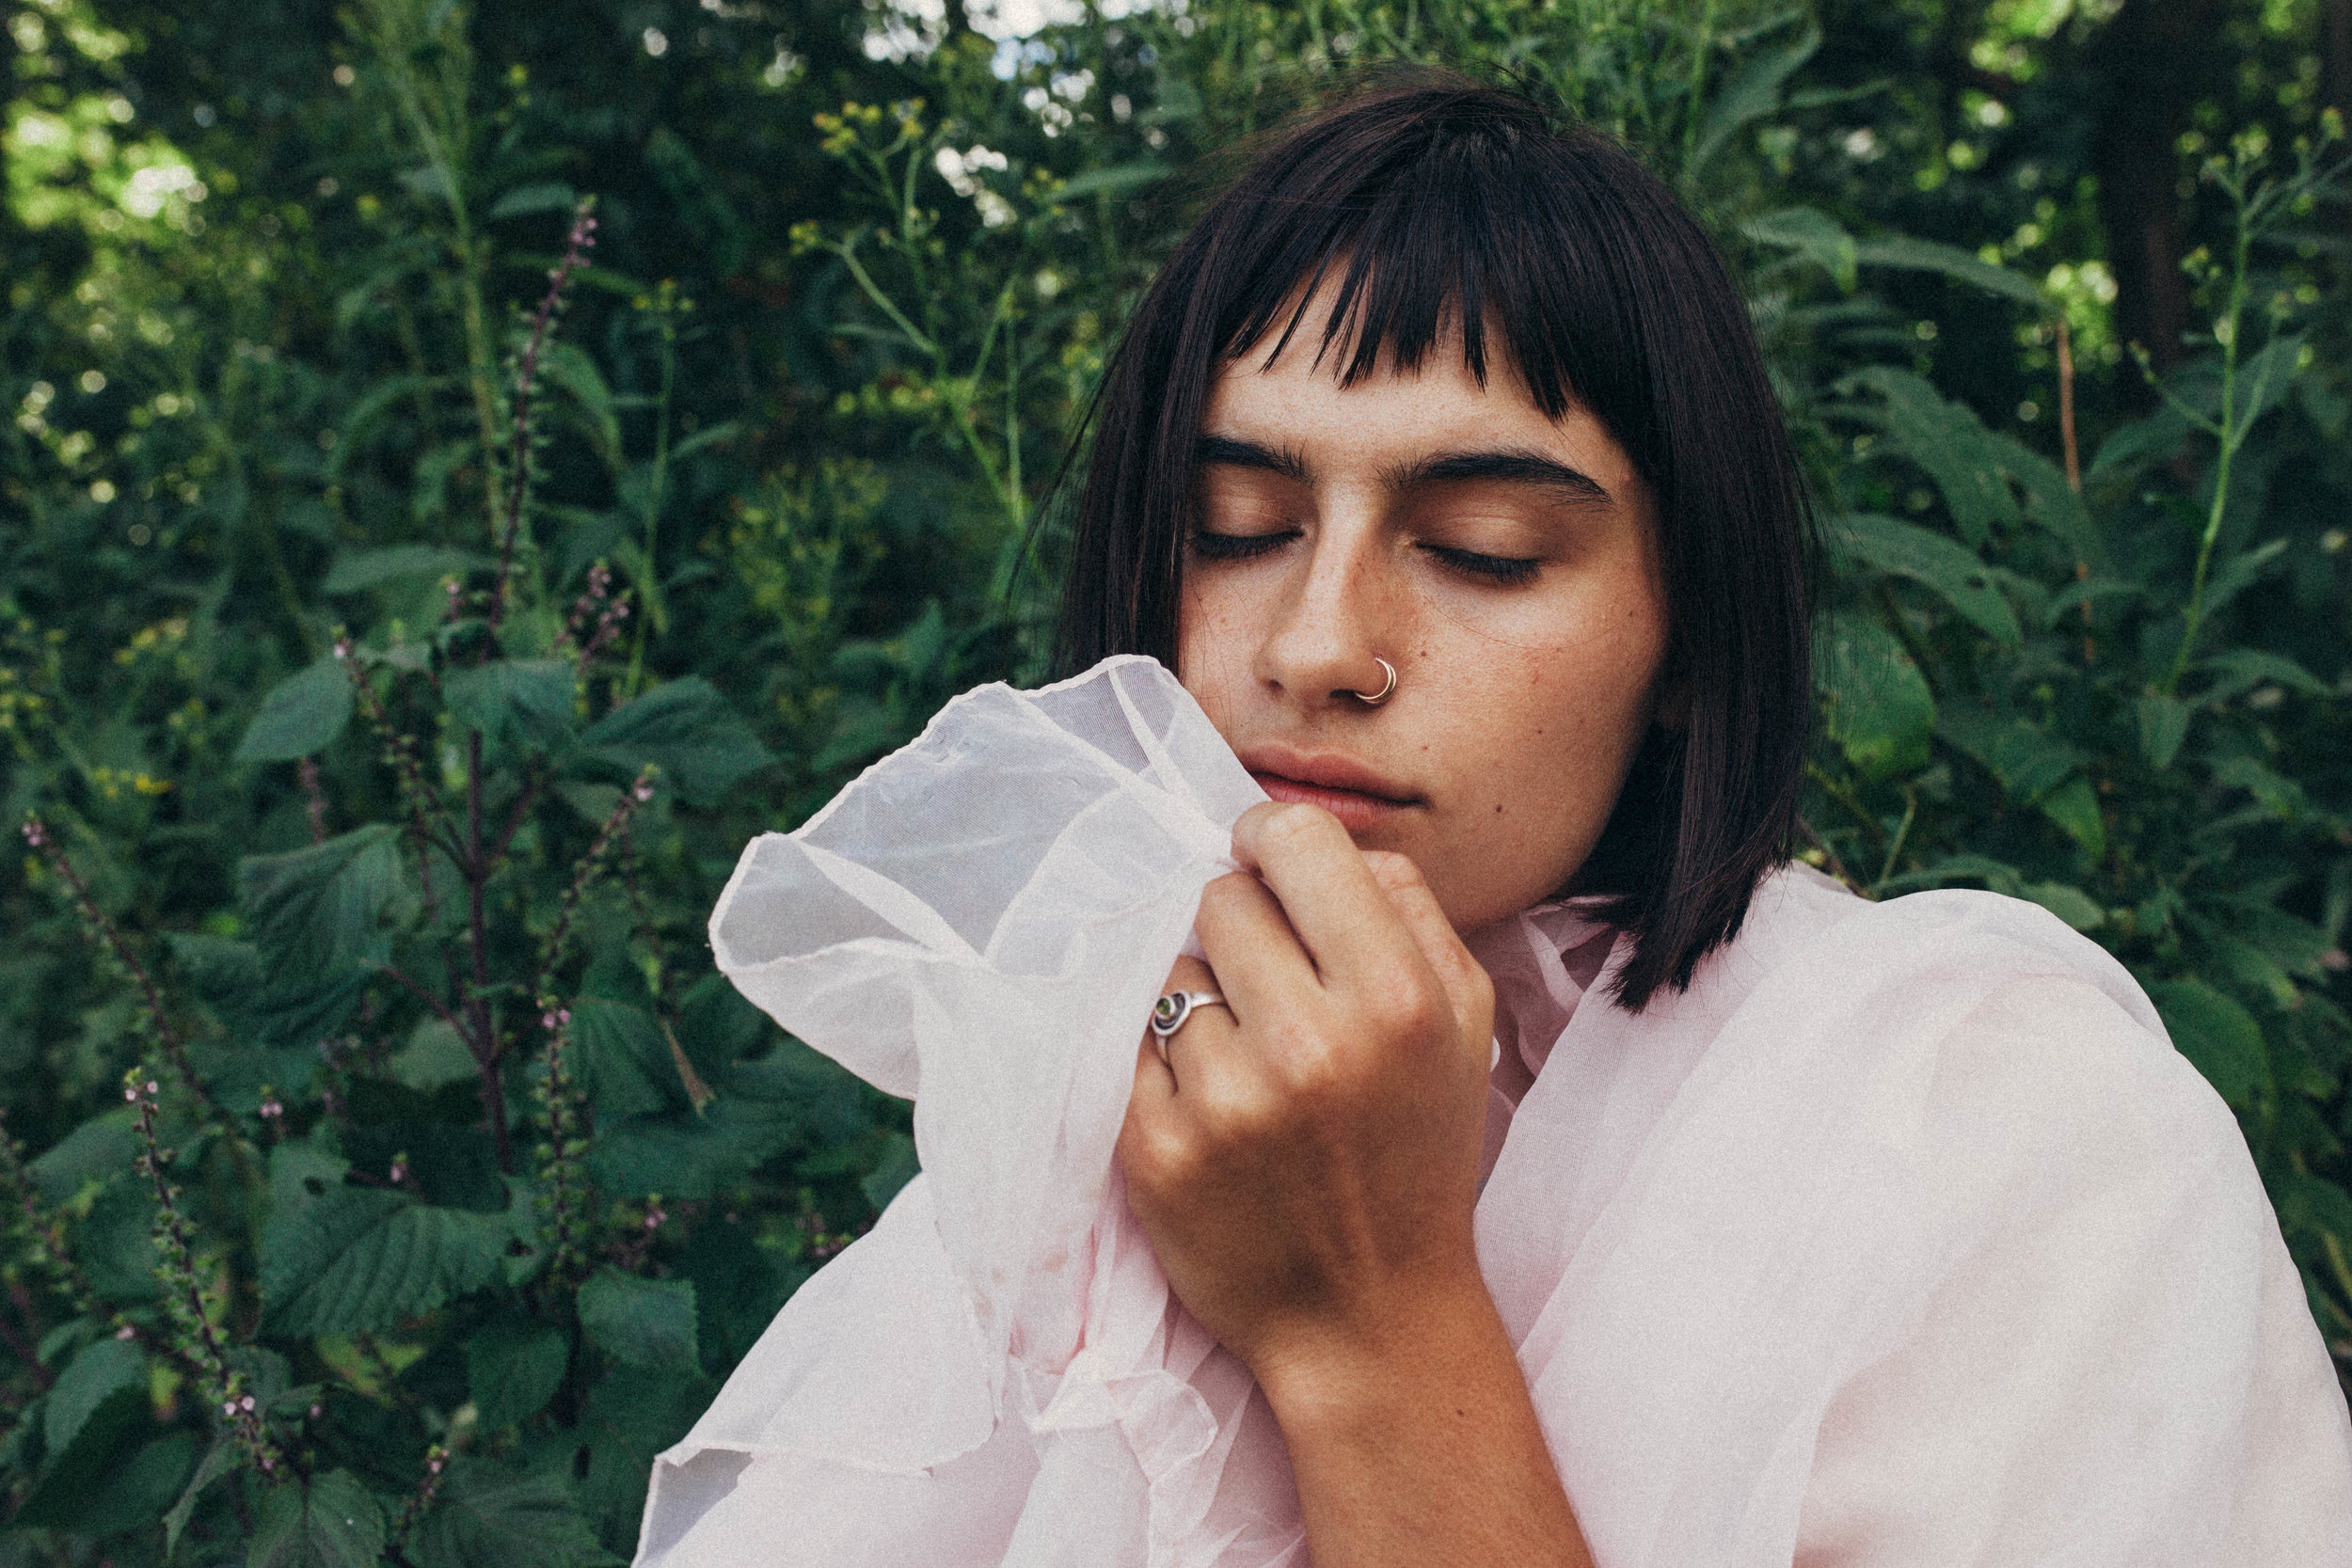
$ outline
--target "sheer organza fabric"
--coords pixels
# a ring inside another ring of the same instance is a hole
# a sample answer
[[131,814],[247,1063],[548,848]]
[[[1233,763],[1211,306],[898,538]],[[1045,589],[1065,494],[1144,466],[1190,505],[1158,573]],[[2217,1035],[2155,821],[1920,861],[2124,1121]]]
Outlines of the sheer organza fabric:
[[[1478,1252],[1593,1553],[1600,1565],[2352,1563],[2352,1422],[2233,1117],[2168,1041],[2137,985],[2106,954],[2034,907],[1979,893],[1936,893],[1873,905],[1794,866],[1764,884],[1740,939],[1707,960],[1691,989],[1630,1016],[1598,994],[1623,947],[1574,904],[1543,906],[1472,941],[1498,987],[1498,1037]],[[1260,793],[1182,689],[1152,661],[1126,658],[1033,694],[988,687],[953,702],[915,743],[872,768],[801,831],[751,845],[711,920],[719,966],[781,1024],[884,1089],[913,1097],[923,1169],[874,1228],[797,1292],[691,1433],[656,1464],[637,1560],[645,1566],[1303,1568],[1307,1556],[1280,1433],[1246,1371],[1178,1307],[1124,1203],[1112,1156],[1145,1013],[1188,934],[1200,886],[1228,868],[1229,825]]]

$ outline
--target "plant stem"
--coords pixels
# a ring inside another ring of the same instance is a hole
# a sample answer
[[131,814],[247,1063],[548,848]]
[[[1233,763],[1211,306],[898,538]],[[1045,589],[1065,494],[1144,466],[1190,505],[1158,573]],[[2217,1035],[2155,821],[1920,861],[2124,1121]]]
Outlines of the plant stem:
[[2253,227],[2247,210],[2243,169],[2229,188],[2238,212],[2228,299],[2215,336],[2221,340],[2222,366],[2215,493],[2197,555],[2180,646],[2160,689],[2165,696],[2174,695],[2187,670],[2201,628],[2211,560],[2226,515],[2233,456],[2244,436],[2235,403],[2235,380]]
[[673,286],[665,281],[657,301],[660,336],[660,374],[655,414],[655,451],[647,487],[642,562],[643,579],[641,587],[647,612],[639,625],[623,689],[625,697],[635,695],[641,684],[645,654],[651,638],[666,620],[658,583],[657,549],[671,444],[671,418],[675,388],[676,330],[675,316],[676,303]]
[[40,853],[54,874],[65,885],[71,902],[91,939],[139,991],[149,1028],[183,1087],[199,1104],[209,1105],[187,1053],[185,1040],[171,1023],[151,975],[132,952],[115,924],[99,906],[88,888],[40,817],[28,815],[22,831],[28,845]]
[[1893,876],[1916,816],[1917,797],[1915,788],[1905,787],[1906,809],[1902,820],[1890,845],[1880,874],[1869,891],[1874,897]]
[[513,1171],[513,1154],[507,1129],[489,991],[488,947],[485,909],[485,887],[488,872],[482,841],[483,813],[482,801],[483,743],[479,730],[468,735],[467,815],[465,874],[468,894],[469,939],[472,974],[466,998],[466,1013],[479,1076],[481,1101],[501,1173]]
[[562,260],[548,274],[548,286],[535,311],[528,340],[517,365],[515,386],[510,483],[505,515],[501,530],[499,565],[486,619],[494,639],[505,611],[515,548],[524,516],[530,480],[531,403],[538,360],[568,279],[593,241],[596,223],[588,200],[577,207]]
[[[2082,492],[2074,401],[2074,369],[2071,347],[2071,329],[2062,310],[2056,319],[2056,333],[2059,420],[2065,477],[2070,490],[2078,496]],[[2096,650],[2091,634],[2094,623],[2090,602],[2087,596],[2079,606],[2084,629],[2083,645],[2086,665],[2095,661]],[[2077,582],[2089,580],[2089,563],[2079,557],[2074,563]]]
[[143,1148],[135,1164],[150,1180],[157,1208],[152,1236],[161,1259],[155,1272],[166,1288],[166,1308],[180,1331],[179,1353],[202,1370],[206,1393],[253,1464],[274,1481],[282,1481],[283,1454],[263,1423],[254,1397],[245,1392],[241,1375],[228,1368],[217,1334],[207,1314],[186,1223],[179,1206],[181,1192],[166,1176],[169,1153],[159,1147],[154,1122],[159,1086],[139,1067],[125,1075],[125,1098],[135,1104]]

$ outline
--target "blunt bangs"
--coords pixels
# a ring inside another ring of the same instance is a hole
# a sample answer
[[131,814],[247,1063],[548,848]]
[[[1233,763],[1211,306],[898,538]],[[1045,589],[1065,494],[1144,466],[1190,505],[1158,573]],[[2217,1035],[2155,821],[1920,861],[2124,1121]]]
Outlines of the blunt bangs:
[[[1197,441],[1216,377],[1262,350],[1268,364],[1302,332],[1317,332],[1316,361],[1347,386],[1391,366],[1408,374],[1457,337],[1467,369],[1483,385],[1509,377],[1552,420],[1579,407],[1621,444],[1656,500],[1669,625],[1667,680],[1688,718],[1650,731],[1598,845],[1565,893],[1607,895],[1606,916],[1635,939],[1615,983],[1618,1003],[1639,1011],[1660,989],[1686,987],[1700,958],[1737,933],[1757,880],[1785,859],[1795,815],[1810,698],[1809,605],[1815,542],[1795,458],[1741,300],[1708,238],[1663,185],[1623,148],[1587,129],[1556,126],[1532,101],[1448,72],[1416,71],[1278,133],[1200,217],[1146,293],[1107,372],[1094,414],[1092,450],[1077,507],[1057,645],[1060,664],[1074,672],[1116,652],[1148,653],[1174,669],[1184,541],[1190,530]],[[1317,325],[1307,312],[1325,290],[1332,304]]]

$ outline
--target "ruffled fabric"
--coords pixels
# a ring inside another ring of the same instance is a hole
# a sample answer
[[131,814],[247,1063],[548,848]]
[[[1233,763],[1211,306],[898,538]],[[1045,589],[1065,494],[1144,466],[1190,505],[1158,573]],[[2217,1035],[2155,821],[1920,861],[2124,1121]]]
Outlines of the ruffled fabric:
[[[2109,956],[2034,906],[1979,893],[1931,893],[1872,905],[1799,866],[1763,883],[1740,937],[1636,1017],[1606,999],[1624,945],[1576,901],[1540,907],[1470,939],[1499,995],[1487,1168],[1475,1217],[1479,1257],[1595,1560],[1604,1568],[1874,1568],[1933,1564],[2352,1564],[2352,1422],[2233,1115],[2172,1048],[2140,990]],[[1303,1568],[1307,1552],[1281,1435],[1246,1370],[1182,1311],[1126,1209],[1112,1157],[1143,1019],[1255,787],[1174,680],[1150,660],[1120,659],[1043,692],[972,692],[796,833],[750,847],[711,923],[720,967],[787,1028],[914,1105],[922,1174],[865,1236],[796,1293],[691,1433],[657,1462],[637,1561],[670,1568],[765,1564]]]
[[[1297,1541],[1296,1506],[1278,1439],[1246,1370],[1184,1314],[1125,1204],[1112,1159],[1143,1021],[1190,928],[1202,885],[1229,869],[1232,821],[1263,795],[1184,689],[1153,660],[1125,657],[1036,693],[988,686],[951,702],[915,742],[873,768],[800,831],[750,845],[711,919],[718,967],[784,1027],[883,1089],[915,1100],[914,1136],[923,1169],[875,1227],[797,1293],[687,1439],[656,1465],[640,1560],[680,1564],[740,1560],[749,1549],[825,1564],[991,1561],[1032,1567],[1282,1561]],[[888,1494],[852,1540],[802,1538],[811,1507]],[[763,1544],[750,1513],[794,1520],[795,1540]],[[1251,1460],[1232,1485],[1225,1473],[1236,1450]]]

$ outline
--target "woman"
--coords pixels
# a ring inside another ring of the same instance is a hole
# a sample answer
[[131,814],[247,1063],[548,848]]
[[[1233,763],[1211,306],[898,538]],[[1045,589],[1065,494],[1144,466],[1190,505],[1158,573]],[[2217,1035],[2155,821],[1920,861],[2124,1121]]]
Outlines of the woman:
[[[1063,629],[1071,665],[1143,653],[1169,666],[1269,800],[1246,812],[1139,1051],[1116,1152],[1127,1200],[1183,1308],[1249,1374],[1242,1403],[1217,1406],[1216,1496],[1172,1528],[1109,1526],[1077,1560],[1382,1563],[2352,1562],[2352,1424],[2235,1125],[2112,959],[2034,908],[1976,893],[1868,904],[1784,861],[1805,728],[1808,531],[1792,458],[1740,302],[1700,231],[1655,180],[1599,138],[1554,132],[1520,99],[1450,78],[1422,78],[1343,105],[1278,140],[1206,214],[1141,304],[1103,396]],[[870,1496],[876,1511],[961,1499],[898,1546],[901,1561],[1059,1560],[1040,1534],[1090,1530],[1083,1486],[1038,1501],[1052,1410],[1034,1402],[1017,1442],[1000,1395],[986,1445]],[[676,1451],[672,1514],[649,1509],[645,1561],[832,1560],[745,1533],[817,1484],[759,1492],[763,1449],[714,1421]],[[1215,1406],[1215,1357],[1184,1373]],[[1164,1449],[1131,1447],[1155,1488]]]

